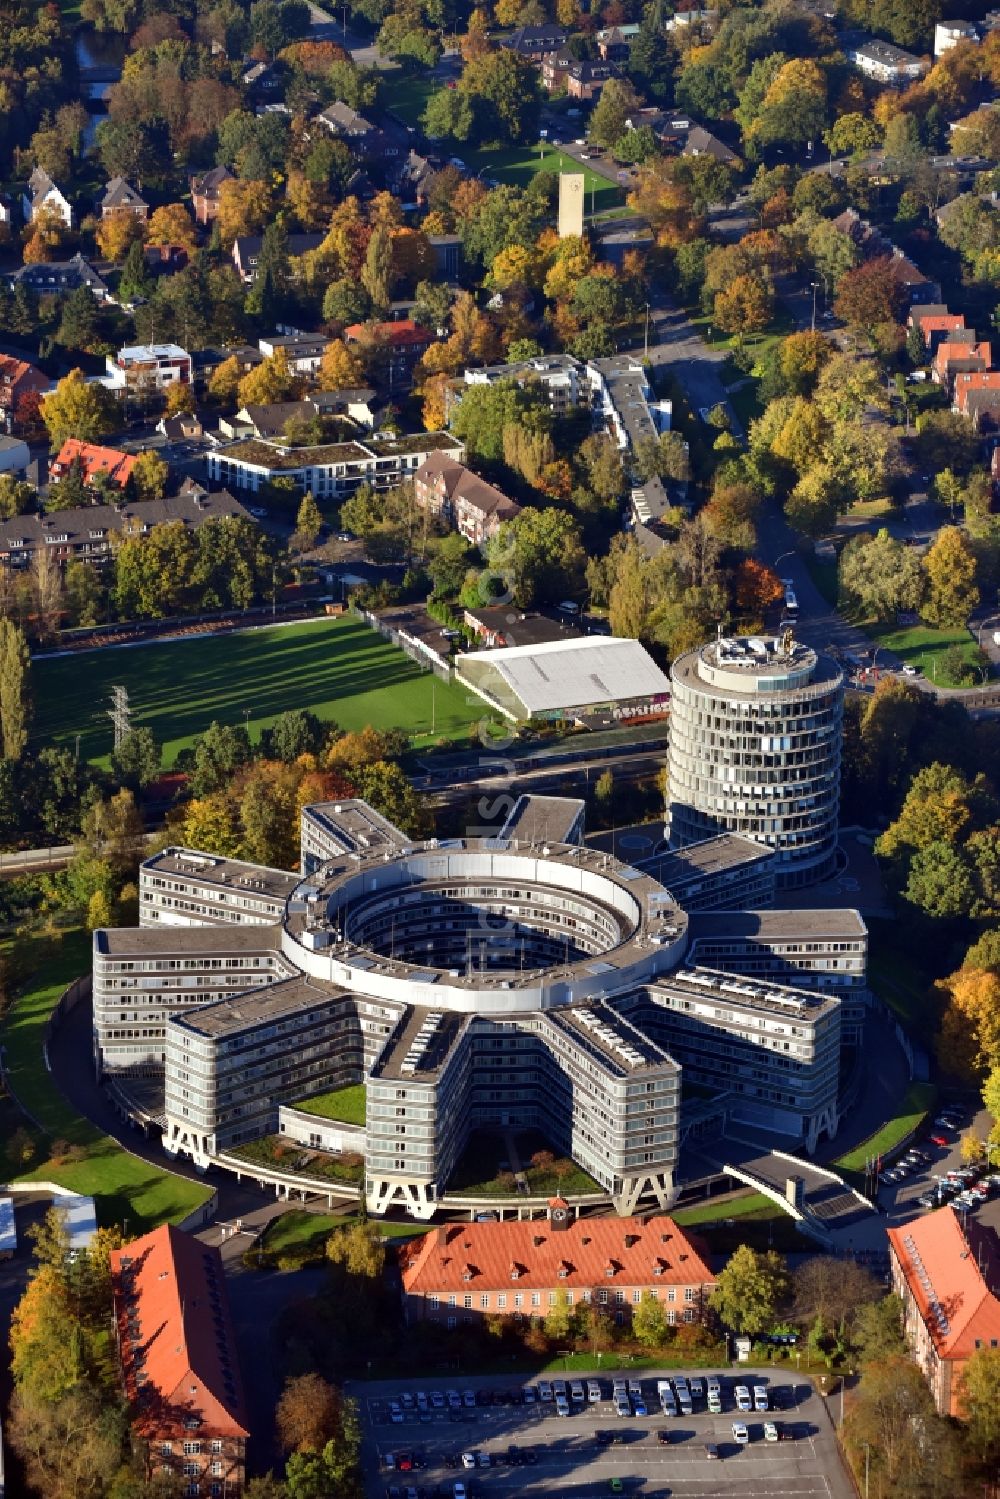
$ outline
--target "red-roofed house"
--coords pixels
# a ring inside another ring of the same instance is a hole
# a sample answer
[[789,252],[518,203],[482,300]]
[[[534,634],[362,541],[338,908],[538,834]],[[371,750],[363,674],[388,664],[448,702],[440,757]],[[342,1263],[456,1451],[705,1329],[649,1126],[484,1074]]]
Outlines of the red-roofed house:
[[51,389],[52,381],[28,362],[10,356],[0,355],[0,422],[8,433],[12,429],[18,403],[24,396],[30,393],[41,395]]
[[1000,371],[988,370],[984,371],[960,371],[955,374],[953,389],[953,410],[962,415],[971,415],[971,398],[974,392],[995,392],[1000,398]]
[[919,328],[927,351],[933,355],[938,344],[952,333],[965,328],[964,315],[929,309],[922,309],[918,306],[913,309],[909,316],[909,326]]
[[935,354],[932,366],[933,379],[948,388],[960,372],[975,372],[988,371],[993,367],[990,340],[977,341],[971,330],[959,330],[971,334],[968,338],[949,337],[939,344]]
[[595,1303],[622,1325],[631,1319],[631,1310],[648,1294],[663,1301],[669,1324],[702,1320],[706,1298],[715,1283],[711,1272],[683,1231],[669,1217],[572,1219],[564,1202],[553,1200],[547,1220],[471,1223],[439,1227],[405,1246],[400,1256],[405,1316],[408,1322],[433,1321],[450,1328],[499,1313],[519,1319],[544,1316],[564,1295],[570,1304]]
[[410,319],[367,324],[359,323],[347,326],[344,331],[344,339],[348,344],[372,337],[386,346],[389,353],[390,379],[394,381],[408,378],[413,368],[426,350],[435,340],[435,333]]
[[146,1444],[148,1473],[174,1474],[186,1480],[180,1492],[212,1499],[236,1499],[243,1492],[248,1425],[220,1253],[169,1224],[111,1253],[114,1312],[121,1371],[134,1434]]
[[991,1238],[971,1223],[965,1232],[953,1207],[947,1206],[888,1231],[892,1288],[903,1301],[905,1337],[929,1384],[939,1414],[959,1415],[961,1374],[969,1358],[979,1348],[1000,1348],[1000,1302],[993,1287],[1000,1287],[1000,1263]]
[[50,477],[56,479],[63,477],[75,460],[82,464],[84,482],[90,484],[98,475],[107,475],[115,485],[123,489],[128,481],[136,461],[136,456],[112,449],[70,438],[65,440],[57,456],[50,466]]
[[471,543],[478,546],[495,536],[501,524],[516,517],[522,507],[446,453],[437,452],[428,457],[414,475],[414,497],[417,504],[451,524]]

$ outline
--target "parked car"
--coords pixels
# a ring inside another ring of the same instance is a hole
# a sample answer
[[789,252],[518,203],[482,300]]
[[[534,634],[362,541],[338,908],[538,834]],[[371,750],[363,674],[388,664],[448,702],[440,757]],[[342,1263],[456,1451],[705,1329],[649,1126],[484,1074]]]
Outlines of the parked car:
[[749,1444],[749,1435],[747,1426],[741,1422],[732,1422],[732,1432],[734,1440],[741,1446]]

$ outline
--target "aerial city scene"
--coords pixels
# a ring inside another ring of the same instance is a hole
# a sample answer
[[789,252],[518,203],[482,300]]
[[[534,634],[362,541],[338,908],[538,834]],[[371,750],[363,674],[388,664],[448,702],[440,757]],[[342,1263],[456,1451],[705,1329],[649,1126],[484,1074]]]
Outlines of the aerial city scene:
[[97,0],[0,0],[0,1499],[1000,1499],[1000,10],[953,0]]

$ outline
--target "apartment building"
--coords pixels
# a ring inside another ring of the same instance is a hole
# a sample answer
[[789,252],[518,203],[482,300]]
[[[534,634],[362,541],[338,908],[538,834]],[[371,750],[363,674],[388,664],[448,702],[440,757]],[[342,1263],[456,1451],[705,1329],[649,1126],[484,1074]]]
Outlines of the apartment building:
[[48,515],[29,514],[0,519],[0,561],[12,567],[28,567],[34,555],[43,550],[61,564],[74,559],[102,565],[112,554],[112,536],[119,534],[148,534],[153,526],[178,521],[193,531],[209,521],[230,517],[251,520],[246,510],[226,490],[208,493],[195,487],[185,492],[156,501],[130,502],[123,505],[90,505],[55,511]]
[[522,508],[502,492],[445,453],[439,452],[429,456],[414,475],[414,499],[421,508],[440,518],[459,532],[473,545],[480,546],[494,537],[502,524],[515,518]]
[[169,1224],[110,1252],[115,1335],[123,1394],[129,1406],[135,1443],[144,1457],[147,1479],[174,1480],[177,1493],[197,1499],[238,1499],[244,1489],[250,1428],[220,1251]]
[[400,1263],[404,1316],[410,1326],[426,1321],[448,1328],[477,1323],[492,1315],[508,1316],[519,1322],[543,1318],[555,1305],[595,1305],[618,1326],[628,1325],[634,1308],[648,1297],[663,1302],[668,1326],[701,1321],[716,1280],[683,1230],[665,1214],[647,1218],[574,1218],[564,1202],[554,1198],[546,1220],[456,1224],[435,1228],[400,1249]]
[[161,392],[176,384],[190,384],[192,379],[192,357],[178,345],[172,343],[125,346],[115,356],[107,356],[106,364],[112,388],[119,388],[131,394],[152,391]]
[[433,452],[441,451],[460,461],[465,455],[464,444],[443,431],[396,437],[381,437],[295,448],[247,438],[213,449],[205,456],[209,478],[254,493],[277,478],[291,479],[302,491],[309,490],[317,500],[347,496],[365,481],[377,489],[392,488],[412,477]]

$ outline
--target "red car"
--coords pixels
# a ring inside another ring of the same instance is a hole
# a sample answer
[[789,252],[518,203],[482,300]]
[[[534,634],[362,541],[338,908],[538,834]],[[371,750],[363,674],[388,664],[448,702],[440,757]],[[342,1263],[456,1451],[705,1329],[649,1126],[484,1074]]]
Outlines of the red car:
[[935,1134],[930,1136],[931,1143],[939,1147],[947,1147],[950,1143],[946,1137],[940,1134]]

